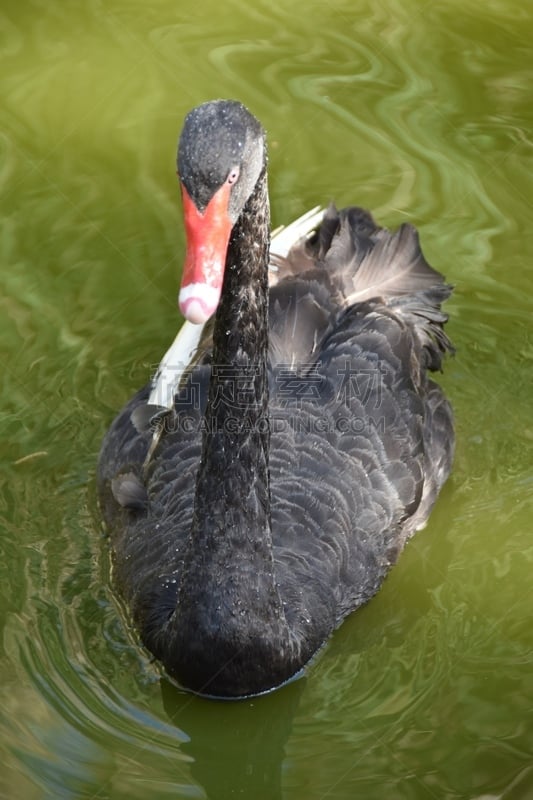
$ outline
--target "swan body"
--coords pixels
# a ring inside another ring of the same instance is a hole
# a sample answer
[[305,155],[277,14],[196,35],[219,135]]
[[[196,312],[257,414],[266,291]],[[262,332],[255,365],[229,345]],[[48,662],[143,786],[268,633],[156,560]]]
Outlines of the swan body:
[[265,136],[259,122],[236,101],[214,101],[195,108],[186,118],[177,155],[188,242],[179,305],[188,320],[151,383],[135,395],[115,419],[103,442],[97,471],[101,504],[111,537],[115,581],[127,604],[144,643],[181,685],[203,695],[237,698],[269,691],[297,675],[347,615],[374,595],[411,534],[424,525],[451,467],[454,437],[451,409],[440,388],[428,376],[452,347],[442,327],[447,319],[440,307],[452,290],[422,256],[415,228],[405,224],[394,234],[378,226],[367,211],[357,208],[317,210],[278,234],[270,246]]

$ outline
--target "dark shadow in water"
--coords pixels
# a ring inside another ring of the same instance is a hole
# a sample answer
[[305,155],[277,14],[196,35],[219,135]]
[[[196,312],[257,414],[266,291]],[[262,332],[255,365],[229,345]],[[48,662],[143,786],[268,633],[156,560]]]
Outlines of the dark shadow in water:
[[245,701],[220,701],[203,699],[182,692],[164,678],[161,683],[162,697],[165,710],[174,724],[190,737],[190,741],[180,746],[180,751],[192,757],[191,774],[205,791],[209,800],[228,800],[235,797],[252,798],[256,800],[282,800],[281,768],[285,753],[285,746],[292,729],[292,724],[306,681],[302,678],[271,694]]

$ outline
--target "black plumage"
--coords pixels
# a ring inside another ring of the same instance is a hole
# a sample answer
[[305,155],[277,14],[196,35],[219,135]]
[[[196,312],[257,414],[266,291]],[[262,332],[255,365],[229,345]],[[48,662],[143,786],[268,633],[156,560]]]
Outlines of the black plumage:
[[[115,581],[129,606],[144,643],[182,685],[203,694],[232,697],[252,695],[274,688],[297,674],[349,613],[373,596],[410,535],[424,524],[451,467],[453,444],[452,412],[439,386],[429,379],[426,371],[440,369],[444,353],[452,349],[443,327],[447,317],[439,308],[452,290],[423,258],[415,229],[406,224],[393,234],[377,225],[367,211],[329,208],[316,234],[297,243],[285,258],[276,258],[275,280],[268,281],[269,218],[265,160],[259,123],[238,104],[219,101],[196,109],[186,137],[199,128],[204,108],[211,124],[201,147],[187,139],[180,146],[180,160],[192,193],[201,177],[202,152],[209,146],[211,160],[217,148],[217,125],[222,125],[226,151],[232,134],[232,115],[237,112],[239,131],[247,118],[261,154],[261,167],[252,189],[239,198],[239,177],[231,205],[239,211],[229,240],[220,306],[177,393],[172,411],[160,418],[161,432],[151,455],[152,430],[140,423],[151,387],[141,390],[118,415],[104,441],[98,465],[102,509],[111,533]],[[207,203],[217,184],[196,192]],[[246,158],[238,165],[246,187]]]

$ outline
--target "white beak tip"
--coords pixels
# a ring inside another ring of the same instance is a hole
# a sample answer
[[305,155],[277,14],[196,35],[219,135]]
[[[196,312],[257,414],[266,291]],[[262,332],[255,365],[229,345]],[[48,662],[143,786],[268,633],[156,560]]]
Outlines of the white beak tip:
[[179,304],[180,310],[184,317],[190,322],[194,324],[205,324],[215,312],[220,298],[220,290],[207,284],[197,283],[182,287],[179,296]]

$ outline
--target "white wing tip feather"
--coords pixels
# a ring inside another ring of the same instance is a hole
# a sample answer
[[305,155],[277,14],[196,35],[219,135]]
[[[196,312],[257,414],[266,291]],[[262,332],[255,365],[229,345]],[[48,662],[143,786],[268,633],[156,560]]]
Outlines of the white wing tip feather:
[[181,378],[197,348],[205,325],[197,325],[185,320],[172,344],[162,359],[152,382],[152,389],[147,403],[162,408],[172,409],[175,394],[179,385]]
[[316,206],[286,226],[281,226],[272,232],[270,250],[271,254],[278,257],[285,258],[292,247],[303,238],[309,236],[318,226],[322,221],[325,211],[321,206]]

